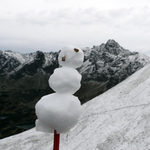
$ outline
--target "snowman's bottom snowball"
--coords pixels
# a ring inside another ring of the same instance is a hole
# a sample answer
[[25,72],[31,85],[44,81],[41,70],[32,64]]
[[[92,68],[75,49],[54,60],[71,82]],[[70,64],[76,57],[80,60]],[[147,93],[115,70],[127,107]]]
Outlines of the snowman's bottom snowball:
[[53,93],[55,94],[50,94],[41,98],[41,100],[37,103],[35,107],[36,109],[36,114],[38,118],[36,121],[36,129],[37,131],[48,132],[53,133],[53,130],[56,130],[58,134],[59,133],[63,133],[67,132],[76,125],[80,116],[81,112],[81,104],[77,97],[74,96],[70,94],[61,94]]
[[37,119],[35,123],[36,125],[36,131],[40,131],[44,132],[53,133],[54,131],[54,129],[52,129],[48,126],[47,126],[41,122]]

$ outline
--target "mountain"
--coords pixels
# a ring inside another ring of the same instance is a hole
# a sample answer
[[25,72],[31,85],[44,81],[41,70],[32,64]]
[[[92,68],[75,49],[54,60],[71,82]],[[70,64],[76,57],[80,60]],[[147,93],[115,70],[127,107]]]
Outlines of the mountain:
[[[83,113],[79,120],[78,124],[69,132],[61,135],[60,144],[60,150],[150,150],[150,143],[149,145],[150,138],[150,98],[150,63],[143,68],[132,75],[119,84],[109,90],[89,101],[82,105],[83,109]],[[0,140],[0,149],[10,150],[18,150],[22,149],[25,150],[29,150],[33,149],[40,150],[42,149],[47,150],[52,149],[53,143],[53,135],[51,134],[36,132],[34,127],[33,129],[27,131],[17,135],[13,136]]]
[[82,86],[80,90],[78,91],[80,99],[81,99],[83,103],[106,91],[119,83],[128,77],[132,74],[140,69],[150,62],[150,58],[147,56],[143,54],[141,54],[137,52],[130,52],[129,50],[125,49],[119,45],[116,41],[112,40],[108,40],[106,44],[104,44],[104,43],[99,46],[93,46],[93,48],[87,48],[83,49],[85,57],[85,60],[81,68],[79,68],[79,72],[81,73],[83,77],[82,82]]
[[[22,54],[17,52],[7,51],[0,51],[0,99],[1,103],[0,108],[0,128],[1,126],[0,138],[12,135],[23,131],[34,126],[34,122],[36,118],[34,106],[41,97],[47,94],[53,93],[53,89],[49,88],[48,82],[49,76],[53,73],[54,69],[59,67],[58,60],[58,56],[59,52],[53,52],[45,53],[38,51],[34,53],[26,54]],[[136,52],[132,52],[120,46],[116,41],[112,40],[108,40],[107,42],[97,46],[93,46],[93,48],[83,48],[84,56],[84,62],[82,66],[78,70],[82,75],[81,88],[74,94],[80,98],[82,104],[101,94],[116,85],[121,82],[135,72],[142,68],[150,62],[150,58],[143,54]]]

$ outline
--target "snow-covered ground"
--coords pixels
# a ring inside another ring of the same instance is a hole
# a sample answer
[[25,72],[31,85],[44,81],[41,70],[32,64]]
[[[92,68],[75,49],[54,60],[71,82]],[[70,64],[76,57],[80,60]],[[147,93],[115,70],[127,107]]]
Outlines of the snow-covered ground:
[[[88,102],[83,105],[83,114],[80,118],[78,123],[69,133],[61,135],[60,144],[60,150],[150,150],[150,64],[149,64],[113,88],[104,93]],[[32,129],[17,135],[13,136],[0,140],[0,150],[52,150],[53,142],[53,134],[50,134],[38,132],[35,131],[35,128]]]

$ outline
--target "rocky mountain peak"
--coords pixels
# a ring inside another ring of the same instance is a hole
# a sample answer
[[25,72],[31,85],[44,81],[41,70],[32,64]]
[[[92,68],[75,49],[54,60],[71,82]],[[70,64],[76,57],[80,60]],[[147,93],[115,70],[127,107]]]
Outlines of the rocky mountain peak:
[[128,52],[129,54],[129,51],[126,50],[125,52],[125,48],[124,50],[115,40],[110,39],[110,41],[109,39],[105,45],[105,49],[108,53],[116,55],[120,55],[119,54],[121,55],[123,53],[127,53]]
[[45,60],[45,57],[43,52],[41,51],[37,51],[36,54],[35,59],[38,60]]
[[109,39],[106,43],[106,47],[111,48],[117,48],[121,46],[115,41],[116,40],[111,39]]

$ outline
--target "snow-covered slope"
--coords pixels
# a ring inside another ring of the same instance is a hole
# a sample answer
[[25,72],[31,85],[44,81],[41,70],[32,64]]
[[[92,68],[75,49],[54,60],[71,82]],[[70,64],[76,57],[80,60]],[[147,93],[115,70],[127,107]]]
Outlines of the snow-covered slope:
[[[150,64],[149,64],[116,86],[99,96],[84,104],[83,107],[83,114],[78,123],[68,134],[61,135],[60,146],[60,150],[150,150]],[[0,140],[0,149],[5,150],[52,150],[53,140],[53,135],[37,132],[36,132],[34,128],[30,130],[17,135],[13,136]]]

